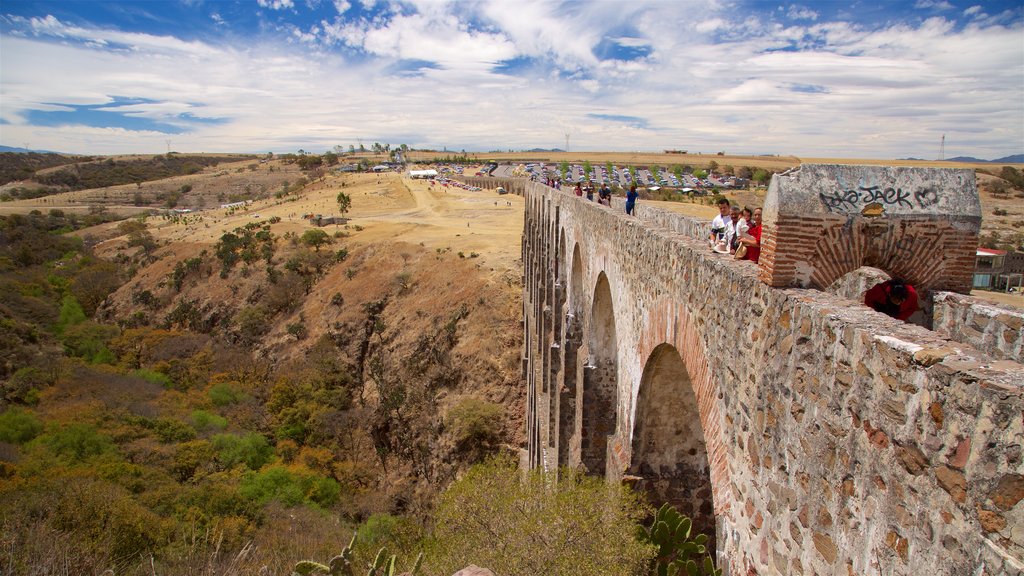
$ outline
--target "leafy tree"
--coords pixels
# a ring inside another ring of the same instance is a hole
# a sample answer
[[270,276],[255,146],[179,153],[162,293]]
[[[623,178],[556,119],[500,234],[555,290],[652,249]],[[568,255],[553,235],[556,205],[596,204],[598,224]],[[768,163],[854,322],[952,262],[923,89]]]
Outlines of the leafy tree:
[[451,485],[442,496],[435,512],[434,546],[425,554],[432,573],[452,573],[470,563],[488,567],[496,573],[509,576],[544,574],[640,574],[655,553],[654,548],[636,540],[637,525],[646,511],[638,496],[627,488],[607,483],[603,478],[589,477],[568,469],[561,470],[558,481],[554,482],[541,471],[531,471],[524,479],[513,463],[496,459],[472,467],[462,478]]
[[349,195],[344,192],[339,192],[336,198],[337,202],[339,206],[339,211],[343,218],[351,206],[351,199]]
[[770,174],[766,170],[762,169],[756,169],[753,174],[751,179],[756,182],[763,184],[770,179]]
[[583,165],[584,177],[588,181],[591,179],[592,165],[589,161],[584,161]]
[[301,242],[306,245],[314,248],[318,253],[321,246],[332,243],[332,240],[328,234],[321,229],[317,228],[308,230],[301,235]]

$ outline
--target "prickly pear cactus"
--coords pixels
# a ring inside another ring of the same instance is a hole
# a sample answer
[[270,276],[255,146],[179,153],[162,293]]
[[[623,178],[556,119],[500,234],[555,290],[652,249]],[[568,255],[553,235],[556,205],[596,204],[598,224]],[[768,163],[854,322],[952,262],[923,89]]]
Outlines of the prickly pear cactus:
[[705,545],[709,537],[703,534],[696,534],[691,538],[692,521],[680,513],[666,502],[658,510],[650,527],[638,527],[638,539],[657,546],[658,552],[651,566],[651,574],[658,576],[721,576],[722,570],[716,569]]
[[[353,551],[356,541],[356,535],[354,534],[349,544],[343,548],[342,552],[330,560],[328,566],[311,560],[304,560],[297,563],[293,571],[293,576],[311,576],[317,574],[326,574],[330,576],[355,576],[353,569]],[[397,575],[396,566],[396,555],[388,556],[386,548],[380,548],[373,562],[369,564],[367,576],[393,576]],[[409,574],[416,576],[422,564],[423,554],[420,552]]]
[[330,560],[327,566],[314,561],[308,560],[304,560],[297,563],[292,576],[310,576],[314,574],[327,574],[330,576],[354,576],[352,569],[353,548],[356,542],[356,535],[354,534],[349,544],[342,549],[341,553]]

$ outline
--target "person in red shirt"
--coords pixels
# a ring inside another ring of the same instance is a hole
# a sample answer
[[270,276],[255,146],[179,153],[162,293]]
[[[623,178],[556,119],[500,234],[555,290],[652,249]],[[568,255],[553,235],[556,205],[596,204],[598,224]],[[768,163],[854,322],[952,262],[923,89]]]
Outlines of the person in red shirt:
[[758,263],[760,252],[760,244],[762,229],[761,223],[762,213],[762,208],[756,208],[753,213],[748,229],[744,235],[740,237],[739,243],[745,247],[745,252],[741,258],[752,261]]
[[897,278],[876,284],[865,293],[864,303],[876,311],[881,312],[899,320],[906,321],[918,308],[918,295],[912,286]]

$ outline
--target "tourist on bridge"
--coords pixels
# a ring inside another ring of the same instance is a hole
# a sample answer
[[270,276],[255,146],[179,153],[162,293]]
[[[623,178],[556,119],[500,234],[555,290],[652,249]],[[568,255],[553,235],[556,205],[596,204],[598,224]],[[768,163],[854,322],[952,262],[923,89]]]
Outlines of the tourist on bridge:
[[582,184],[579,182],[577,182],[575,187],[574,194],[578,197],[582,197],[583,195]]
[[610,207],[611,203],[610,201],[611,197],[611,190],[607,183],[604,183],[599,191],[599,203]]
[[736,252],[736,258],[758,262],[760,253],[762,228],[761,224],[762,210],[760,207],[753,210],[749,228],[739,240],[739,246]]
[[632,184],[629,191],[626,196],[625,211],[627,215],[632,215],[635,207],[636,201],[639,195],[636,188],[636,184]]
[[712,248],[715,248],[719,241],[724,240],[726,230],[730,220],[731,208],[730,203],[726,198],[722,198],[716,203],[721,213],[713,219],[711,226],[711,233],[709,239],[709,243]]
[[913,286],[898,278],[894,278],[877,284],[865,292],[864,303],[876,311],[886,314],[899,320],[906,321],[918,308],[918,296]]
[[585,187],[585,191],[587,200],[592,202],[594,199],[594,191],[593,187],[589,184]]
[[741,215],[740,208],[732,204],[730,217],[727,222],[725,235],[724,239],[726,248],[729,253],[734,253],[738,245],[738,226],[741,220]]

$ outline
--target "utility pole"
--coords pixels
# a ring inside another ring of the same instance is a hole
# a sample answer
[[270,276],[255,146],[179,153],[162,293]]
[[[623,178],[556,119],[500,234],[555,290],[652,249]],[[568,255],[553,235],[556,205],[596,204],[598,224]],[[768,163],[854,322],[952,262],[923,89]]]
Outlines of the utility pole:
[[939,158],[937,158],[941,161],[944,160],[944,152],[945,138],[945,134],[943,134],[941,138],[939,153]]
[[565,136],[565,151],[569,153],[569,147],[570,133],[566,133]]
[[168,139],[166,140],[167,154],[169,154],[170,153],[171,141],[172,140]]

